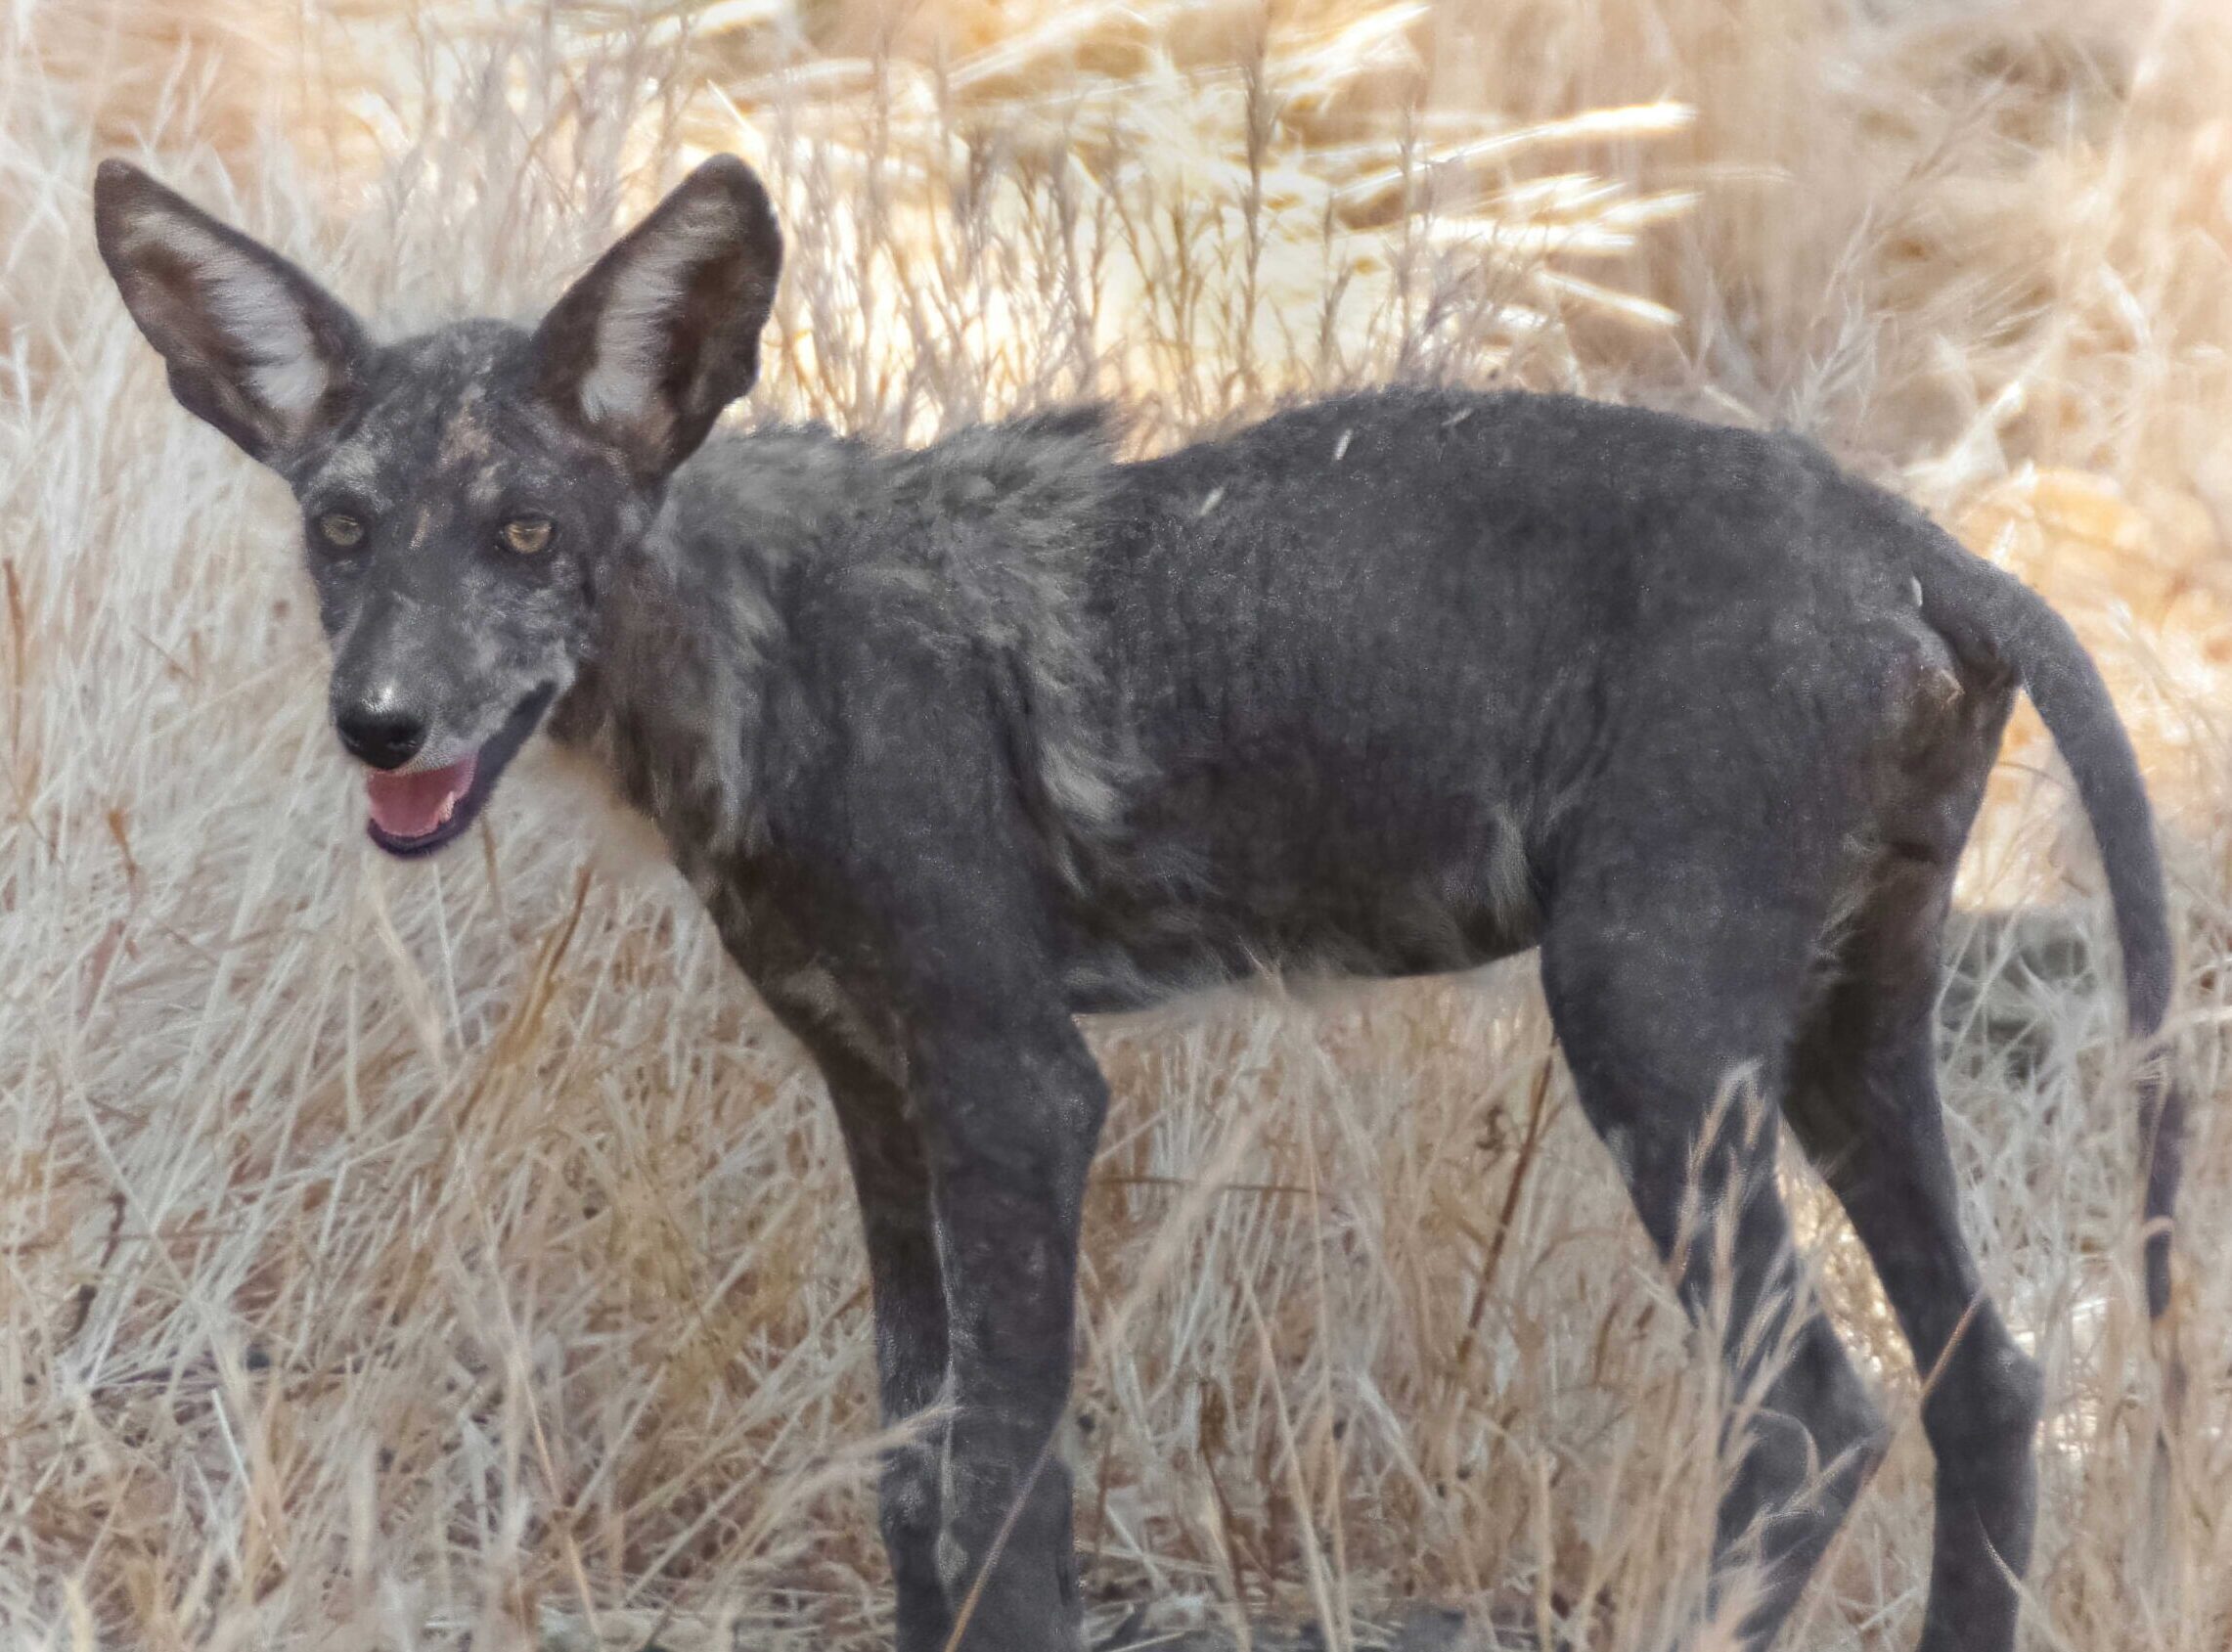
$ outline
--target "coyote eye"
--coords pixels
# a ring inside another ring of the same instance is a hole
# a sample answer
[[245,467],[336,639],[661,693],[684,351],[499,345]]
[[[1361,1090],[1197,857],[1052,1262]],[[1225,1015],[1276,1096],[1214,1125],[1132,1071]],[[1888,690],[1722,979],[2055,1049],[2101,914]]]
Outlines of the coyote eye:
[[365,535],[364,523],[357,517],[344,512],[329,512],[319,516],[316,524],[321,537],[330,545],[338,550],[352,550],[361,543]]
[[553,524],[547,517],[525,516],[512,519],[503,525],[501,536],[507,547],[516,553],[529,556],[539,554],[547,548],[553,535]]

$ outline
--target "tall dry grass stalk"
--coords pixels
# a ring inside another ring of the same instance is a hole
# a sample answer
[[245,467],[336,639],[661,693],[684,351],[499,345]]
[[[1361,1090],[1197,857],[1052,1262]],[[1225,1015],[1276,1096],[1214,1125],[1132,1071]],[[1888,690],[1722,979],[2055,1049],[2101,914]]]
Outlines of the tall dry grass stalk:
[[[882,1585],[867,1509],[869,1323],[840,1158],[814,1080],[767,1026],[672,880],[589,858],[566,795],[522,773],[470,851],[406,870],[364,851],[319,712],[320,657],[278,488],[177,411],[91,256],[86,192],[98,153],[133,151],[399,326],[464,307],[529,308],[697,151],[738,149],[775,181],[793,246],[760,407],[897,438],[1080,393],[1123,399],[1144,449],[1324,386],[1407,374],[1559,384],[1805,427],[1909,489],[2065,603],[2106,661],[2165,795],[2188,958],[2183,1032],[2198,1106],[2181,1320],[2196,1381],[2169,1486],[2149,1488],[2156,1368],[2134,1285],[2135,1149],[2109,983],[1981,949],[1982,995],[1949,1025],[1947,1085],[1971,1233],[2050,1384],[2035,1643],[2113,1652],[2219,1652],[2232,1634],[2232,1533],[2224,1522],[2232,1287],[2211,1265],[2227,1208],[2225,696],[2232,476],[2232,25],[2216,8],[2089,0],[1510,0],[1495,5],[714,4],[699,8],[22,0],[0,30],[0,1647],[190,1647],[873,1646]],[[1098,1030],[1118,1097],[1090,1209],[1079,1519],[1101,1622],[1138,1596],[1207,1621],[1347,1616],[1427,1596],[1591,1649],[1656,1648],[1698,1594],[1721,1399],[1567,1093],[1527,970],[1312,1004],[1259,994],[1194,1019]],[[1928,1469],[1906,1360],[1840,1218],[1792,1167],[1826,1296],[1865,1344],[1902,1432],[1815,1595],[1806,1646],[1903,1646],[1926,1580]],[[1967,873],[1978,900],[2053,900],[2091,873],[2042,744],[2017,740]]]

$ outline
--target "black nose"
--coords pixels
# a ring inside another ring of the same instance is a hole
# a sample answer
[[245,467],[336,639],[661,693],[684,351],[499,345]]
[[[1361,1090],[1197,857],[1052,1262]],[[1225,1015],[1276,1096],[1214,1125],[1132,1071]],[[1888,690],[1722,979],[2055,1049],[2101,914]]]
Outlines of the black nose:
[[377,770],[394,770],[409,762],[424,742],[426,731],[424,721],[410,712],[357,707],[335,713],[335,727],[341,742],[350,753]]

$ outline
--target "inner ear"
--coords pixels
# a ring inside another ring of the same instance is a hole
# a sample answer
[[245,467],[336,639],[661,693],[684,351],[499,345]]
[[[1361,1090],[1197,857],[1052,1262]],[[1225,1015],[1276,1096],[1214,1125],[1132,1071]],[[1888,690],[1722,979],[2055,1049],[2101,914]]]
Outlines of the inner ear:
[[113,160],[102,164],[95,183],[95,225],[100,251],[139,328],[167,363],[171,387],[180,402],[264,463],[281,464],[310,437],[342,422],[371,347],[360,325],[345,307],[282,256],[212,217],[133,166]]
[[735,156],[716,156],[701,164],[566,292],[539,327],[535,343],[543,391],[568,419],[619,451],[637,475],[663,477],[696,449],[723,408],[749,389],[757,377],[760,337],[773,304],[781,259],[781,236],[767,193],[751,170]]

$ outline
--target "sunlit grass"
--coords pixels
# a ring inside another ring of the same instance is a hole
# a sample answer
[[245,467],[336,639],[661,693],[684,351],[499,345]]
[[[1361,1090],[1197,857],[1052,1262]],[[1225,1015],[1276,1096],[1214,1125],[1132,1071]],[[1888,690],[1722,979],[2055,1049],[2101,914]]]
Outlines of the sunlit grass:
[[[1947,1073],[1971,1233],[2051,1383],[2037,1643],[2108,1651],[2218,1652],[2232,1633],[2232,1540],[2221,1519],[2232,1290],[2210,1264],[2226,1225],[2224,695],[2232,485],[2232,27],[2211,10],[2076,1],[1903,9],[1777,0],[1241,7],[945,4],[486,7],[31,1],[0,28],[0,1647],[404,1647],[556,1644],[851,1648],[876,1645],[883,1589],[865,1486],[871,1413],[864,1272],[820,1087],[767,1025],[672,876],[586,847],[573,794],[523,767],[469,853],[407,869],[366,852],[321,712],[321,660],[283,490],[176,409],[92,257],[86,195],[96,156],[120,149],[284,247],[394,328],[472,307],[526,313],[699,152],[746,154],[781,196],[792,253],[755,409],[897,438],[1087,392],[1120,399],[1143,452],[1317,389],[1406,375],[1565,386],[1813,431],[2050,593],[2101,655],[2163,796],[2187,954],[2184,1029],[2198,1106],[2182,1316],[2196,1386],[2158,1545],[2146,1480],[2157,1370],[2135,1290],[2136,1150],[2112,998],[2099,980],[1990,966],[1994,1013],[1959,1024]],[[1576,1116],[1527,970],[1305,1004],[1273,994],[1095,1035],[1118,1094],[1089,1220],[1078,1520],[1103,1625],[1136,1596],[1209,1622],[1436,1599],[1598,1648],[1656,1648],[1699,1585],[1716,1398],[1602,1155]],[[1829,1298],[1882,1373],[1902,1437],[1816,1593],[1806,1647],[1903,1647],[1927,1578],[1927,1467],[1902,1351],[1833,1211],[1799,1185]],[[1966,871],[1977,901],[2065,900],[2098,881],[2044,743],[2025,725]],[[2021,1066],[1994,1041],[2031,1012]]]

